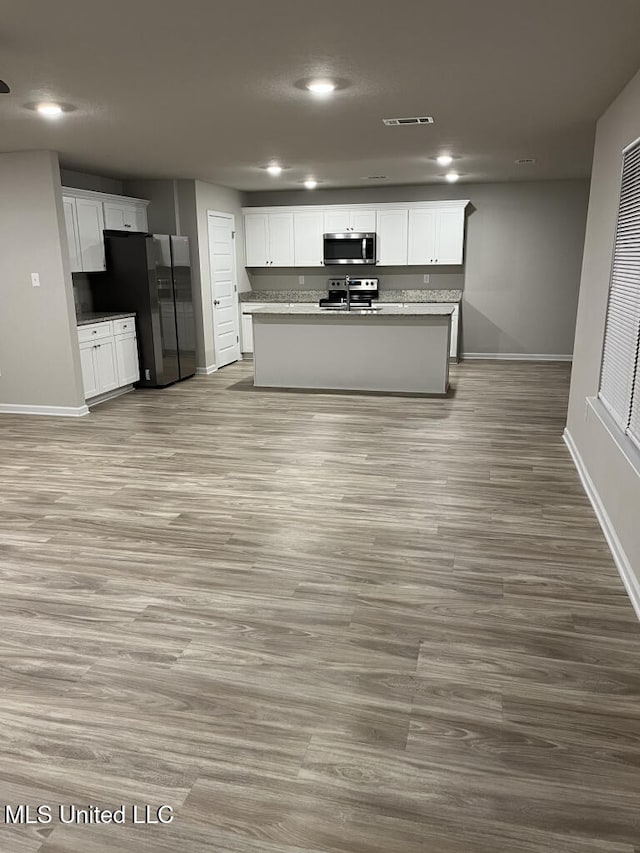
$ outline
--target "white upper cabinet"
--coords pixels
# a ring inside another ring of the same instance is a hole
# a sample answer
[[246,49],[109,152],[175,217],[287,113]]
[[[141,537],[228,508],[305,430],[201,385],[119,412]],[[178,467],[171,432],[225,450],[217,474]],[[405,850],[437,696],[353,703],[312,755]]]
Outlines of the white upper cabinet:
[[351,212],[350,223],[350,229],[356,232],[376,232],[376,210],[354,210]]
[[404,202],[381,204],[376,210],[366,205],[349,207],[337,206],[333,207],[309,206],[243,209],[244,214],[247,267],[323,267],[323,233],[372,232],[378,234],[377,261],[379,266],[405,266],[459,265],[463,263],[464,236],[466,200],[448,200],[436,202]]
[[71,272],[81,272],[82,268],[81,255],[77,219],[76,202],[74,198],[64,196],[63,199],[64,216],[69,255]]
[[293,213],[276,213],[249,213],[245,217],[246,266],[251,267],[278,266],[294,266],[294,221]]
[[148,230],[146,206],[111,201],[104,203],[104,211],[105,229],[110,230],[125,230],[146,232]]
[[260,267],[268,265],[268,214],[264,213],[251,213],[244,216],[246,252],[246,267]]
[[268,216],[269,244],[269,255],[270,265],[277,266],[290,266],[294,264],[294,222],[292,213],[273,213]]
[[102,202],[87,198],[76,198],[76,204],[77,222],[82,272],[105,271],[105,255],[103,235],[104,225]]
[[438,210],[436,237],[436,263],[453,265],[462,264],[463,260],[464,228],[464,209],[453,208]]
[[408,236],[408,264],[412,265],[461,264],[463,260],[464,220],[464,207],[459,207],[446,208],[414,209],[409,211]]
[[294,212],[294,266],[299,267],[314,267],[323,266],[323,250],[324,216],[322,211],[301,212]]
[[324,229],[325,233],[342,233],[347,231],[364,232],[375,232],[376,228],[376,210],[364,209],[359,210],[355,209],[340,209],[336,210],[326,209],[324,215]]
[[147,201],[115,196],[92,191],[63,188],[63,204],[65,225],[71,268],[71,272],[100,272],[105,270],[104,229],[113,230],[147,231]]
[[378,264],[390,266],[407,264],[408,252],[407,238],[408,230],[408,209],[386,209],[378,212],[377,219],[377,248]]

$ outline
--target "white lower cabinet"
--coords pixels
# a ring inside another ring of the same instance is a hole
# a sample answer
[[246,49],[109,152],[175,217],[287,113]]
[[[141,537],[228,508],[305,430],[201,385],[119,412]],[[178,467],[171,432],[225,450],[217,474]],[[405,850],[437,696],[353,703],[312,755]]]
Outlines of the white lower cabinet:
[[137,342],[133,317],[123,320],[99,322],[78,327],[79,348],[85,399],[89,400],[124,386],[131,385],[139,379],[139,364]]
[[140,379],[137,340],[135,333],[131,334],[117,335],[114,337],[115,343],[116,361],[118,378],[118,385],[132,384]]
[[265,304],[252,302],[249,309],[249,304],[241,306],[241,352],[249,354],[253,352],[252,309],[254,309],[267,306]]

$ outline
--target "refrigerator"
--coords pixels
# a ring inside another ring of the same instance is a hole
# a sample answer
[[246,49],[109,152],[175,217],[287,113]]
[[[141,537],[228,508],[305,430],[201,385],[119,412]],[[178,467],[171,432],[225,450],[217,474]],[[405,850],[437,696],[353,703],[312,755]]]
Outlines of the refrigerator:
[[195,324],[192,292],[189,238],[180,236],[114,231],[105,231],[106,274],[101,274],[92,287],[95,310],[114,311],[135,311],[140,363],[140,380],[137,384],[142,387],[162,387],[194,375],[196,368]]

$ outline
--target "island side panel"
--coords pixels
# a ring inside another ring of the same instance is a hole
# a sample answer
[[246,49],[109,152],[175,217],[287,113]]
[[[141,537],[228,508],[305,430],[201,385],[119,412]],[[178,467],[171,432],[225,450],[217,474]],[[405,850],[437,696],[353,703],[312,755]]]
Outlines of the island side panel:
[[254,318],[254,382],[257,387],[273,387],[401,392],[428,394],[445,394],[448,386],[451,315],[397,316],[309,316],[255,313]]

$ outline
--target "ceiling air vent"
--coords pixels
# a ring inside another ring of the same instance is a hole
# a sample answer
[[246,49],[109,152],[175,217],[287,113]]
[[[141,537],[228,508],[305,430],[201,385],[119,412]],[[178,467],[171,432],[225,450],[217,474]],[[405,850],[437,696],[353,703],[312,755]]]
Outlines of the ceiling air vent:
[[518,165],[535,165],[536,163],[536,159],[534,158],[519,158],[521,159],[516,159],[515,162]]
[[383,119],[383,124],[387,126],[418,125],[431,124],[435,123],[433,117],[429,116],[423,116],[419,117],[397,118]]

